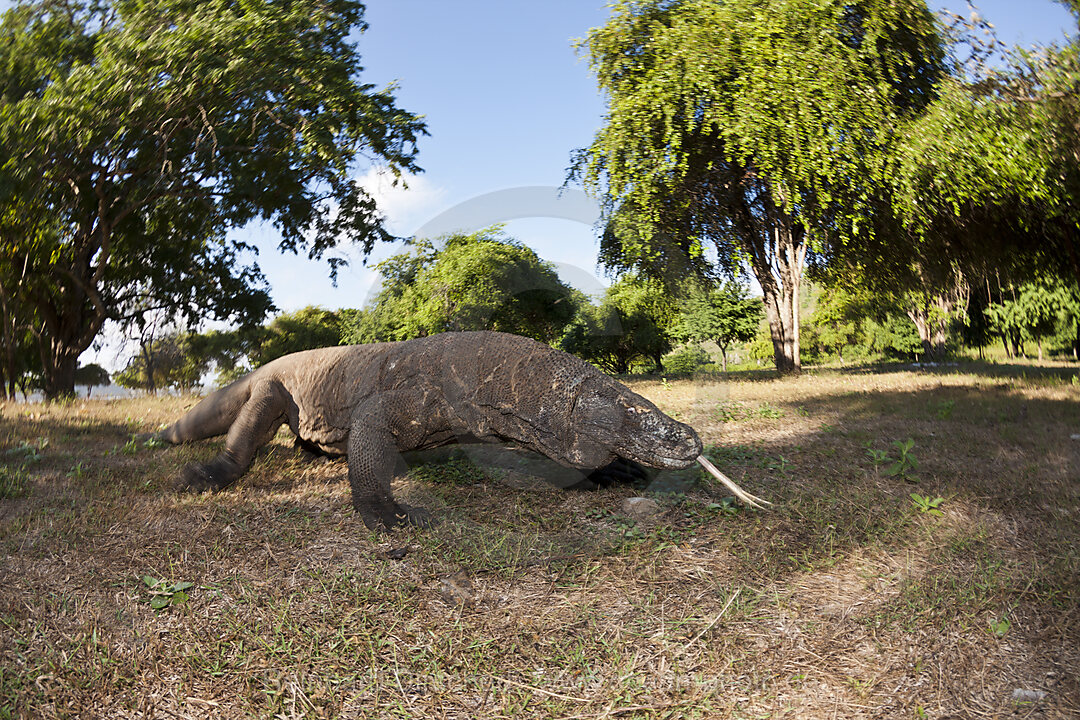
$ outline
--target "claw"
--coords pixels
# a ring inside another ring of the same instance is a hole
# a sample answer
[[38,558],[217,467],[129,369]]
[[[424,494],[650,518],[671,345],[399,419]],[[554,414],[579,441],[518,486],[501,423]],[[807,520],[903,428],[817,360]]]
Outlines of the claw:
[[731,491],[740,500],[745,504],[761,509],[765,509],[762,504],[767,505],[771,505],[772,503],[746,492],[714,466],[704,455],[699,455],[697,460],[705,469]]

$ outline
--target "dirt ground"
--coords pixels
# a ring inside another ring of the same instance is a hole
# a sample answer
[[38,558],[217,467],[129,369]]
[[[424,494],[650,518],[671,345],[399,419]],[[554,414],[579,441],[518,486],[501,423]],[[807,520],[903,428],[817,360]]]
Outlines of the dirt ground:
[[[712,460],[746,489],[775,503],[767,512],[742,509],[695,469],[656,477],[649,486],[570,492],[534,480],[529,464],[516,468],[470,449],[419,460],[394,489],[400,497],[432,510],[438,525],[383,534],[369,532],[351,510],[343,461],[311,460],[281,432],[239,483],[215,495],[180,494],[173,482],[183,464],[212,457],[220,443],[146,448],[131,437],[176,419],[195,398],[151,398],[0,407],[0,718],[1063,718],[1080,716],[1080,396],[1075,367],[966,365],[923,370],[821,369],[787,381],[762,373],[629,383],[668,412],[699,429]],[[624,510],[624,499],[653,498],[657,507],[637,517]]]

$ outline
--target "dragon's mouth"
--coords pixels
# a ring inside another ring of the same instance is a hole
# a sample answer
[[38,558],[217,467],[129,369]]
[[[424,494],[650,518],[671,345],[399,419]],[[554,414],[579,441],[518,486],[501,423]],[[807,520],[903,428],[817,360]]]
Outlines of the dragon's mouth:
[[674,470],[683,469],[694,464],[702,451],[701,443],[694,437],[688,437],[680,446],[658,448],[654,445],[648,447],[637,444],[619,450],[619,454],[642,464],[659,469]]

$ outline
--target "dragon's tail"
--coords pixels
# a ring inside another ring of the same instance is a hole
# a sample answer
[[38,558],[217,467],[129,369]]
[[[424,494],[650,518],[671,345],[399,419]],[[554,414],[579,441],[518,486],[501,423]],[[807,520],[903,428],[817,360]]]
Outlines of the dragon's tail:
[[214,392],[202,400],[182,417],[159,434],[161,438],[172,444],[184,443],[226,434],[236,418],[243,405],[247,402],[250,392],[250,375],[247,375]]

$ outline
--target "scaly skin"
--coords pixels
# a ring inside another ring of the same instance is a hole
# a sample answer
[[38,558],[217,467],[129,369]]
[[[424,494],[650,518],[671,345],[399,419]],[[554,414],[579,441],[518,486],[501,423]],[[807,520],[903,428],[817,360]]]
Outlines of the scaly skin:
[[158,436],[173,444],[227,434],[225,450],[209,463],[188,465],[181,474],[185,487],[197,491],[221,489],[247,471],[256,450],[266,443],[279,426],[286,422],[304,445],[331,454],[347,454],[353,505],[369,528],[391,528],[402,523],[427,524],[426,512],[398,504],[391,494],[391,479],[406,469],[399,453],[435,447],[466,439],[494,442],[513,441],[569,467],[591,470],[615,463],[625,474],[628,461],[656,468],[682,468],[693,464],[703,449],[695,430],[664,415],[654,404],[577,358],[527,338],[495,332],[447,333],[403,342],[326,348],[296,353],[275,360],[204,399]]

